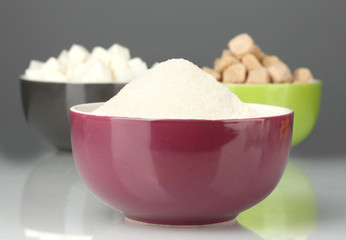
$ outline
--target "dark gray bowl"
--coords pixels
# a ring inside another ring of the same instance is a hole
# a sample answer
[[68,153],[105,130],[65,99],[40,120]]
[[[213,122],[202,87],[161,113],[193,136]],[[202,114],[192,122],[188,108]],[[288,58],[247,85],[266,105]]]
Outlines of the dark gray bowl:
[[33,81],[25,79],[21,76],[20,83],[22,102],[25,117],[30,126],[31,126],[36,130],[50,143],[59,149],[64,150],[71,151],[70,127],[69,118],[69,108],[78,104],[93,102],[103,102],[108,100],[121,90],[125,85],[125,83],[65,83],[51,82]]

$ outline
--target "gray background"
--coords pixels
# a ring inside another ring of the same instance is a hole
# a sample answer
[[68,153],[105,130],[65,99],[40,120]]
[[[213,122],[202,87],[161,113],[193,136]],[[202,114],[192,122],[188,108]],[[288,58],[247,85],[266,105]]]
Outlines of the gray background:
[[230,38],[242,32],[248,32],[265,52],[279,56],[293,69],[303,66],[310,68],[315,76],[323,81],[323,92],[319,119],[313,132],[304,142],[292,149],[292,154],[317,157],[327,157],[333,155],[344,155],[346,151],[345,139],[346,131],[345,125],[346,111],[346,1],[303,1],[299,0],[289,1],[216,1],[156,1],[152,0],[132,1],[94,1],[88,0],[60,1],[8,1],[2,0],[0,4],[0,67],[0,107],[1,113],[0,136],[0,154],[20,158],[33,156],[50,147],[33,131],[29,128],[24,119],[21,107],[18,76],[22,74],[31,59],[45,60],[51,56],[57,56],[62,49],[68,48],[74,43],[79,43],[90,49],[97,45],[107,47],[116,42],[130,48],[132,56],[139,56],[151,66],[154,62],[176,57],[186,58],[200,66],[212,66],[214,59],[220,55]]

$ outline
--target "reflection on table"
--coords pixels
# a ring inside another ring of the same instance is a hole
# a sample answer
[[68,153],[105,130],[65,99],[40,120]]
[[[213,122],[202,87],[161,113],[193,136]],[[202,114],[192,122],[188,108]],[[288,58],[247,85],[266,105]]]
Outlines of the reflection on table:
[[240,214],[237,219],[240,224],[249,229],[257,233],[265,239],[304,239],[316,229],[317,221],[317,208],[314,190],[312,184],[306,174],[299,168],[289,161],[285,171],[285,172],[280,182],[275,190],[263,201],[257,205]]
[[308,235],[316,227],[316,202],[313,189],[308,178],[298,167],[289,163],[283,178],[273,193],[261,203],[241,214],[235,221],[207,227],[162,227],[129,222],[124,219],[121,213],[107,206],[97,199],[86,189],[77,172],[72,157],[70,153],[59,152],[54,155],[38,162],[28,178],[22,195],[21,206],[21,221],[23,229],[23,235],[28,239],[52,240],[59,239],[67,240],[110,239],[173,239],[212,239],[217,235],[219,239],[225,239],[230,237],[234,239],[263,239],[279,237],[283,239],[297,238]]
[[109,208],[101,203],[90,194],[81,181],[75,167],[71,153],[59,152],[57,154],[47,159],[43,159],[37,163],[30,175],[26,183],[22,197],[21,219],[23,227],[24,235],[28,238],[44,240],[59,239],[81,239],[79,240],[91,239],[94,231],[111,224],[114,218],[122,218],[121,214]]

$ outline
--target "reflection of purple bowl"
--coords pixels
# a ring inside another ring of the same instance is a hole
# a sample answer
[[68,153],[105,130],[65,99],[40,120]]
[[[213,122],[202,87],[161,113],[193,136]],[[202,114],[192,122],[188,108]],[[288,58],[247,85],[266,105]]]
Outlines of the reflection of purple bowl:
[[71,131],[73,152],[78,170],[85,183],[97,197],[124,213],[128,218],[149,223],[177,225],[189,225],[217,223],[233,219],[237,214],[261,201],[275,188],[283,173],[289,153],[292,132],[293,112],[284,108],[254,104],[253,107],[281,110],[281,114],[276,116],[247,119],[219,120],[176,120],[132,118],[105,116],[98,116],[88,113],[100,105],[95,103],[79,105],[71,108]]

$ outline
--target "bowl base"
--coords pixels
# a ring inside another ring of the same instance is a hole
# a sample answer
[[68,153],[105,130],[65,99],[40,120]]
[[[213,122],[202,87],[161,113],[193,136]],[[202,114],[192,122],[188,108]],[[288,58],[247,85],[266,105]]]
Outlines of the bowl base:
[[203,220],[177,220],[169,221],[171,220],[150,219],[145,219],[134,217],[130,217],[125,215],[125,221],[132,223],[140,224],[144,225],[160,227],[206,227],[217,226],[225,224],[232,224],[236,222],[236,216],[234,216],[226,218],[219,219]]

